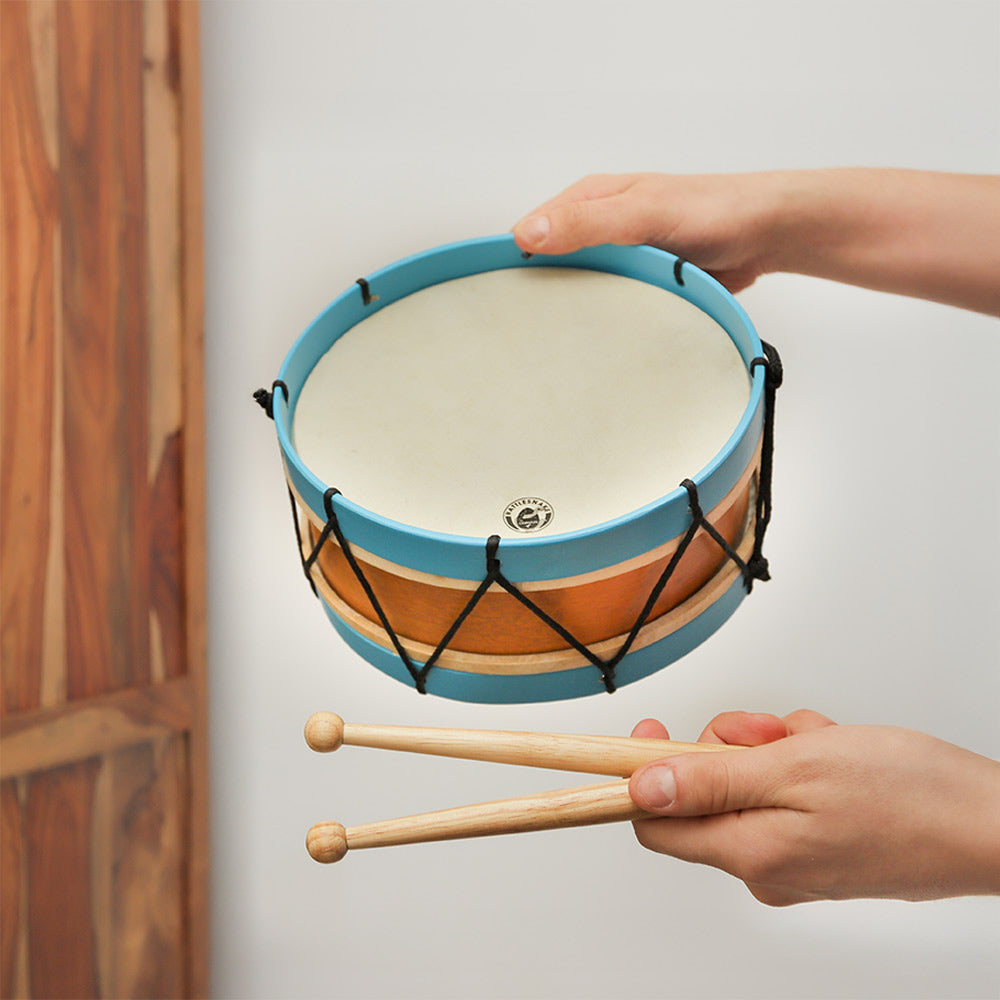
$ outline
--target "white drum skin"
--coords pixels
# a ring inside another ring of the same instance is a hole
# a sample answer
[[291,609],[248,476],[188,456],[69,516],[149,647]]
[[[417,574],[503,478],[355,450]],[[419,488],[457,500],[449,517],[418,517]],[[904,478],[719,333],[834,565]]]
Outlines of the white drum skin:
[[[338,339],[308,377],[296,406],[293,439],[304,464],[360,505],[399,522],[452,535],[517,537],[569,532],[597,525],[654,501],[705,466],[727,441],[748,403],[750,385],[745,363],[726,332],[710,316],[671,292],[628,277],[572,268],[514,268],[481,273],[433,285],[385,307]],[[540,501],[540,516],[516,518],[527,499]]]

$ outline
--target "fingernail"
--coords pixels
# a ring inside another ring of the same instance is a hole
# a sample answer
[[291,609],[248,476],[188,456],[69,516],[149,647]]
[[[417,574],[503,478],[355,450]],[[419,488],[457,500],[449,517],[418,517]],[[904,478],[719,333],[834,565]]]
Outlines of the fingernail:
[[532,245],[539,245],[548,237],[550,230],[550,221],[548,216],[531,216],[519,225],[519,235],[527,242]]
[[636,781],[636,794],[642,800],[641,804],[644,808],[657,811],[666,809],[673,804],[676,797],[676,782],[674,774],[671,768],[667,766],[646,768]]

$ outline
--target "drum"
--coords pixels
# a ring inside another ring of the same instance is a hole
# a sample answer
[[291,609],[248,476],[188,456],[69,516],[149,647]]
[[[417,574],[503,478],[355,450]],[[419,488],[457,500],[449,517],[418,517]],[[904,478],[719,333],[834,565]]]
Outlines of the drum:
[[424,692],[477,703],[559,700],[617,688],[675,661],[714,633],[739,605],[755,577],[767,577],[759,547],[769,508],[760,497],[768,357],[746,314],[722,286],[696,268],[652,247],[598,247],[559,257],[523,255],[508,235],[440,247],[386,267],[344,292],[309,326],[290,351],[265,403],[275,421],[305,572],[337,631],[368,663]]

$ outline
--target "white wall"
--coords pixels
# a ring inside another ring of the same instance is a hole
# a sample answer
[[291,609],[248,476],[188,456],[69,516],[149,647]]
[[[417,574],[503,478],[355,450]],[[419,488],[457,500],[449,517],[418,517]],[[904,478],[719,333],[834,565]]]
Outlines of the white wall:
[[1000,9],[995,2],[590,2],[273,2],[203,3],[208,318],[211,680],[213,741],[215,994],[221,997],[996,997],[1000,980],[1000,902],[973,898],[918,905],[874,900],[768,910],[728,876],[643,852],[627,825],[358,853],[329,868],[312,863],[302,846],[306,829],[321,818],[360,822],[573,783],[565,775],[352,749],[324,758],[306,749],[300,731],[312,711],[333,709],[351,721],[619,733],[647,714],[664,718],[677,738],[692,738],[717,710],[816,708],[843,722],[888,722],[919,728],[993,756],[1000,756],[997,552],[1000,548],[1000,328],[994,319],[804,278],[771,276],[740,297],[763,336],[781,349],[788,378],[779,395],[774,518],[767,549],[775,575],[709,643],[659,675],[610,696],[542,706],[471,706],[420,697],[346,651],[301,579],[272,426],[249,398],[254,388],[271,382],[294,338],[316,313],[356,278],[416,250],[508,229],[520,215],[582,174],[599,170],[730,171],[777,166],[872,164],[990,172],[1000,171]]

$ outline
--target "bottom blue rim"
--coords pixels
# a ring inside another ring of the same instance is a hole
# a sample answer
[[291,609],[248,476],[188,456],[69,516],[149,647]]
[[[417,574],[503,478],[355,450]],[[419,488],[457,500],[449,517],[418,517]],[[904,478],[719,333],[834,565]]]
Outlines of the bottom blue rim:
[[[528,675],[511,676],[467,673],[435,665],[428,674],[426,684],[427,693],[447,699],[470,703],[510,704],[567,700],[606,692],[600,671],[590,664],[566,670]],[[643,648],[629,653],[618,666],[615,673],[615,685],[619,688],[649,676],[682,658],[716,632],[733,614],[746,595],[745,584],[738,576],[727,590],[697,617],[671,634]],[[412,688],[415,684],[406,667],[395,653],[369,640],[343,621],[321,597],[320,602],[337,631],[347,644],[366,661],[384,673]]]

